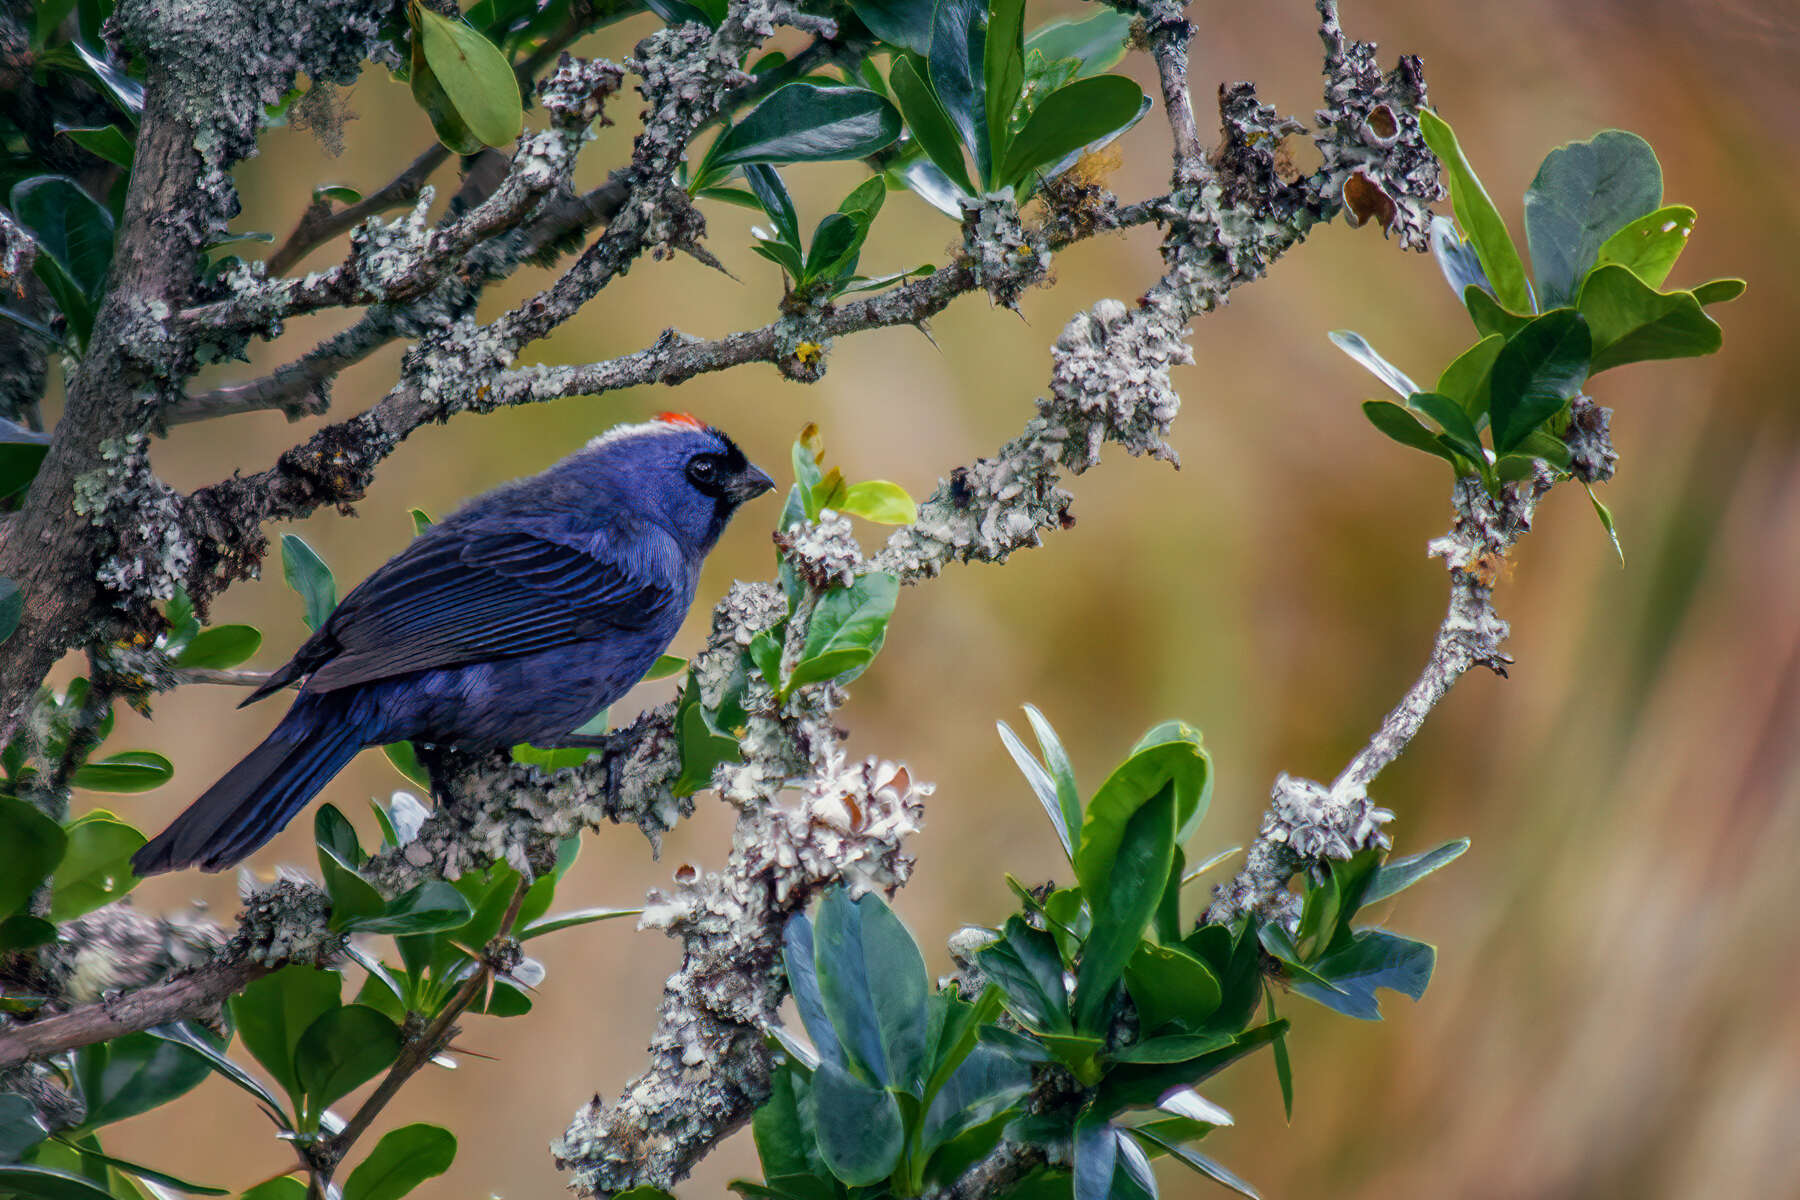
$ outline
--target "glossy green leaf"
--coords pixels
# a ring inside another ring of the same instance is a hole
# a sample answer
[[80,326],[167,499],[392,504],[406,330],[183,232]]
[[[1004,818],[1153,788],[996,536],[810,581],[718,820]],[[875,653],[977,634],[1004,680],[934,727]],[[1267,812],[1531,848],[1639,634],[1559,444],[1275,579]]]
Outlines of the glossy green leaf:
[[307,1200],[308,1192],[306,1185],[294,1176],[288,1175],[265,1181],[248,1190],[241,1195],[237,1200]]
[[278,1122],[287,1122],[278,1099],[261,1081],[225,1054],[221,1042],[210,1033],[184,1021],[155,1027],[147,1031],[151,1036],[179,1044],[205,1061],[213,1072],[223,1077],[257,1099]]
[[1371,905],[1394,895],[1458,858],[1469,849],[1471,842],[1466,838],[1452,841],[1422,854],[1391,860],[1377,870],[1363,897],[1363,905]]
[[[1492,373],[1490,419],[1496,453],[1506,454],[1577,394],[1587,377],[1593,344],[1587,320],[1575,310],[1559,309],[1533,319],[1507,342],[1496,359]],[[1608,268],[1631,278],[1622,268]]]
[[67,137],[85,150],[110,163],[129,169],[133,164],[134,146],[133,139],[115,125],[108,125],[88,127],[75,127],[59,124],[55,130],[58,135]]
[[756,1109],[752,1122],[753,1137],[765,1176],[772,1178],[787,1175],[823,1175],[829,1171],[820,1155],[810,1099],[810,1083],[792,1065],[784,1064],[771,1073],[769,1098]]
[[821,1059],[842,1066],[846,1061],[846,1054],[827,1013],[817,969],[813,925],[804,912],[797,912],[784,927],[783,962],[797,1012]]
[[1001,989],[1007,1007],[1023,1024],[1042,1032],[1066,1032],[1070,1030],[1063,962],[1052,934],[1032,927],[1016,915],[1006,922],[1000,940],[977,951],[975,957],[985,974]]
[[429,790],[432,786],[430,776],[418,756],[415,748],[411,742],[399,742],[383,746],[384,755],[395,769],[410,782]]
[[82,1127],[91,1129],[131,1117],[163,1105],[193,1089],[212,1072],[208,1062],[181,1045],[140,1031],[82,1048],[76,1055],[76,1075],[88,1108]]
[[1016,1061],[1003,1051],[991,1045],[976,1045],[931,1100],[920,1126],[919,1143],[921,1151],[928,1155],[949,1141],[1003,1113],[1025,1094],[1031,1084],[1031,1075],[1026,1065]]
[[449,18],[416,2],[408,10],[425,59],[437,81],[472,135],[488,146],[503,147],[511,143],[521,132],[523,112],[520,91],[509,61],[495,45],[462,20]]
[[415,36],[413,40],[409,82],[414,101],[427,115],[440,142],[453,153],[466,156],[479,153],[485,145],[468,127],[457,107],[436,77],[424,55],[422,37]]
[[709,158],[713,165],[721,168],[739,164],[809,162],[861,158],[889,145],[901,132],[901,116],[886,99],[863,88],[822,86],[798,80],[779,89],[720,137]]
[[1522,315],[1507,310],[1485,291],[1478,287],[1465,288],[1464,297],[1465,305],[1478,332],[1484,336],[1499,334],[1509,339],[1517,334],[1532,318],[1528,315]]
[[[1111,1025],[1111,997],[1161,898],[1173,864],[1177,816],[1175,780],[1170,777],[1155,794],[1137,806],[1124,825],[1103,872],[1099,871],[1101,840],[1096,836],[1095,811],[1101,808],[1105,789],[1092,804],[1077,865],[1093,914],[1093,928],[1083,949],[1072,1006],[1076,1030],[1104,1034]],[[1110,838],[1110,828],[1100,831]]]
[[296,1076],[311,1113],[316,1114],[392,1065],[404,1043],[399,1028],[388,1017],[368,1006],[352,1004],[326,1010],[307,1027],[295,1047],[294,1056]]
[[858,673],[875,657],[884,642],[886,630],[897,603],[899,584],[897,577],[882,571],[859,575],[849,588],[833,589],[817,602],[799,659],[787,681],[787,689],[840,676],[853,671]]
[[1365,1020],[1381,1019],[1374,991],[1379,988],[1390,988],[1417,1000],[1424,994],[1434,968],[1436,952],[1432,946],[1380,930],[1365,930],[1357,933],[1348,946],[1311,964],[1315,972],[1331,983],[1327,988],[1305,979],[1294,979],[1291,985],[1294,991],[1346,1015]]
[[[1273,1039],[1272,1051],[1278,1084],[1282,1094],[1285,1117],[1291,1125],[1293,1108],[1294,1086],[1291,1058],[1285,1032]],[[1266,991],[1266,1011],[1268,1020],[1272,1022],[1277,1019],[1273,991]]]
[[1069,815],[1062,806],[1056,781],[1005,722],[996,722],[1003,743],[1047,814],[1069,860],[1073,863],[1075,855],[1073,838],[1077,835],[1080,816],[1079,800],[1076,805],[1074,815],[1077,824],[1071,825]]
[[1172,1158],[1216,1183],[1251,1200],[1260,1200],[1259,1193],[1248,1183],[1215,1161],[1181,1144],[1167,1140],[1148,1130],[1140,1128],[1134,1131],[1135,1135],[1161,1149]]
[[1524,220],[1542,308],[1547,310],[1569,303],[1594,263],[1601,246],[1628,224],[1656,210],[1661,205],[1663,188],[1661,168],[1651,147],[1640,136],[1619,130],[1605,130],[1588,140],[1563,145],[1547,155],[1524,198]]
[[1105,9],[1086,19],[1063,18],[1046,22],[1025,39],[1026,54],[1036,51],[1051,63],[1066,59],[1078,60],[1080,74],[1088,75],[1107,70],[1124,57],[1132,23],[1131,15],[1112,9]]
[[988,16],[987,0],[938,0],[933,16],[931,45],[926,60],[928,82],[963,145],[971,149],[976,167],[976,178],[984,187],[994,185],[995,166],[988,135],[983,74]]
[[1347,355],[1364,367],[1404,400],[1420,391],[1411,378],[1379,354],[1360,334],[1347,330],[1331,331],[1328,339]]
[[901,55],[895,59],[889,75],[889,84],[894,100],[904,117],[909,134],[927,156],[964,195],[974,195],[975,189],[968,174],[960,136],[943,106],[926,81],[926,68],[923,60],[911,55]]
[[64,855],[67,839],[64,829],[32,805],[10,796],[0,795],[0,915],[9,915],[22,910],[44,878],[53,871]]
[[383,1135],[372,1152],[350,1173],[343,1186],[342,1200],[399,1200],[426,1180],[442,1174],[451,1166],[457,1152],[457,1139],[448,1129],[425,1123],[413,1123],[394,1129]]
[[843,500],[838,503],[838,511],[882,524],[907,525],[917,520],[917,506],[908,493],[897,484],[888,481],[874,480],[850,484]]
[[872,33],[890,45],[922,55],[928,52],[930,46],[931,26],[934,5],[931,0],[851,0],[850,6]]
[[1410,405],[1437,422],[1452,445],[1462,454],[1474,463],[1485,464],[1485,453],[1474,423],[1459,403],[1447,396],[1438,393],[1420,392],[1409,397]]
[[[314,200],[334,200],[344,204],[358,204],[363,198],[362,193],[356,189],[345,185],[321,185],[313,189]],[[420,511],[415,509],[414,514]]]
[[1503,336],[1495,334],[1485,337],[1458,356],[1442,372],[1433,390],[1455,401],[1478,429],[1485,425],[1491,400],[1491,370],[1505,341]]
[[591,907],[560,914],[523,926],[518,933],[518,938],[521,942],[560,930],[623,917],[640,916],[644,910],[640,908]]
[[0,1194],[16,1200],[116,1200],[107,1189],[80,1176],[66,1171],[33,1165],[0,1165]]
[[1215,1033],[1211,1034],[1178,1034],[1150,1037],[1124,1046],[1111,1053],[1112,1060],[1121,1063],[1174,1063],[1190,1061],[1230,1045],[1234,1039],[1231,1034]]
[[401,894],[376,913],[351,917],[339,927],[348,932],[410,934],[437,932],[461,928],[474,913],[467,899],[452,885],[442,880],[428,880]]
[[754,163],[744,166],[744,177],[759,205],[773,223],[775,233],[788,249],[797,248],[799,241],[799,231],[797,215],[790,195],[776,171],[766,164]]
[[1610,509],[1594,493],[1591,485],[1584,483],[1584,487],[1596,516],[1609,536],[1622,568],[1624,564],[1624,557],[1621,543],[1616,530],[1613,516]]
[[234,1023],[246,1049],[299,1105],[300,1086],[294,1065],[295,1050],[303,1033],[317,1019],[338,1006],[342,975],[334,971],[325,971],[295,963],[251,982],[228,1002]]
[[1499,303],[1512,311],[1527,312],[1533,311],[1522,262],[1500,214],[1466,159],[1450,126],[1429,109],[1419,110],[1420,134],[1446,170],[1456,221],[1473,246]]
[[1123,76],[1103,75],[1074,81],[1041,100],[1011,144],[998,180],[1002,185],[1018,183],[1035,170],[1053,163],[1085,146],[1127,126],[1135,120],[1144,101],[1143,91],[1135,82]]
[[823,1160],[839,1180],[854,1187],[876,1184],[893,1173],[904,1147],[904,1130],[899,1106],[892,1092],[864,1083],[831,1061],[822,1061],[812,1075],[811,1096],[814,1123]]
[[677,708],[675,726],[681,750],[682,771],[671,788],[675,796],[685,796],[711,786],[714,769],[722,763],[740,761],[741,753],[736,738],[718,728],[701,703],[697,684],[691,676]]
[[124,896],[138,882],[130,868],[130,858],[147,840],[140,831],[102,811],[85,815],[66,828],[67,844],[63,858],[53,874],[50,919],[58,923],[71,920]]
[[305,608],[304,619],[309,628],[315,631],[324,623],[337,604],[336,584],[330,569],[310,546],[297,535],[284,534],[281,542],[284,580],[302,597]]
[[16,913],[0,921],[0,955],[47,943],[56,937],[56,927],[47,920],[24,913]]
[[42,175],[23,180],[12,187],[9,204],[13,217],[32,234],[42,254],[53,260],[89,300],[99,295],[113,255],[114,224],[111,213],[87,194],[74,179],[59,175]]
[[687,659],[674,655],[664,654],[659,656],[639,682],[651,682],[671,677],[686,670],[688,663]]
[[867,230],[846,214],[834,212],[823,218],[815,229],[804,266],[804,279],[811,280],[828,277],[840,273],[846,273],[854,268],[854,257]]
[[[1199,732],[1181,721],[1160,723],[1142,738],[1128,759],[1114,770],[1086,807],[1075,862],[1076,874],[1091,900],[1104,893],[1128,823],[1139,807],[1159,793],[1166,783],[1174,784],[1175,844],[1183,843],[1204,816],[1210,800],[1212,783],[1211,764]],[[1157,877],[1158,885],[1168,875],[1166,866]]]
[[983,85],[986,120],[991,155],[995,161],[1005,162],[1011,139],[1011,121],[1024,85],[1023,34],[1024,0],[989,0],[988,25],[984,41]]
[[1592,373],[1596,373],[1633,362],[1709,355],[1722,346],[1722,333],[1716,321],[1706,314],[1695,294],[1688,292],[1659,293],[1622,265],[1607,265],[1594,270],[1583,285],[1578,306],[1592,332]]
[[929,988],[923,957],[910,934],[877,894],[869,893],[852,902],[842,888],[832,888],[822,900],[813,923],[815,966],[825,1011],[838,1037],[857,1063],[879,1084],[920,1095],[927,1072],[926,1003]]
[[[133,1196],[143,1196],[147,1200],[150,1195],[141,1185],[146,1183],[159,1185],[192,1195],[217,1196],[229,1194],[229,1189],[195,1183],[141,1164],[105,1153],[97,1149],[99,1139],[91,1134],[79,1142],[78,1154],[85,1170],[95,1171],[109,1167],[115,1169],[110,1176],[116,1192],[123,1183]],[[132,1177],[128,1179],[121,1178],[121,1173]]]
[[1745,292],[1747,285],[1743,279],[1728,278],[1710,281],[1691,290],[1703,307],[1736,299]]
[[254,655],[260,647],[262,635],[255,627],[239,624],[227,624],[201,630],[174,659],[174,665],[179,668],[226,669],[240,665]]
[[1123,971],[1126,986],[1139,1012],[1141,1033],[1147,1036],[1167,1025],[1189,1033],[1199,1029],[1218,1008],[1222,997],[1220,985],[1209,966],[1183,948],[1140,941],[1132,953]]
[[[1195,1086],[1248,1055],[1256,1052],[1286,1032],[1288,1022],[1284,1019],[1246,1030],[1228,1046],[1182,1062],[1163,1064],[1116,1064],[1106,1075],[1092,1103],[1092,1112],[1110,1114],[1130,1106],[1153,1106],[1174,1088]],[[1260,980],[1256,998],[1260,1000]]]
[[71,781],[77,788],[113,793],[133,793],[151,790],[164,784],[173,776],[173,766],[167,758],[152,751],[129,751],[85,763],[72,774]]
[[1599,245],[1595,266],[1614,264],[1625,266],[1652,288],[1661,288],[1692,234],[1696,217],[1695,210],[1686,206],[1675,205],[1659,208],[1627,224]]
[[38,1116],[35,1106],[24,1096],[17,1093],[2,1093],[0,1097],[0,1164],[17,1162],[29,1151],[47,1137],[48,1131]]
[[1469,287],[1473,286],[1485,293],[1490,291],[1490,285],[1473,246],[1463,238],[1453,221],[1441,216],[1434,216],[1429,224],[1432,250],[1441,271],[1454,294],[1461,298]]

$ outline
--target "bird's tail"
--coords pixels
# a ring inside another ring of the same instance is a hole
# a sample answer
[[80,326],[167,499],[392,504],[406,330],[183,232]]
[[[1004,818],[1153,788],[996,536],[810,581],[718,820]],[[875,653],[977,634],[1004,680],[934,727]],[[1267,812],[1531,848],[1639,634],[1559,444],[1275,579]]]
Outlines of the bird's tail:
[[168,828],[137,851],[132,860],[133,871],[141,877],[196,865],[211,873],[234,865],[277,834],[363,746],[355,721],[345,720],[325,698],[303,695],[266,739],[183,812]]

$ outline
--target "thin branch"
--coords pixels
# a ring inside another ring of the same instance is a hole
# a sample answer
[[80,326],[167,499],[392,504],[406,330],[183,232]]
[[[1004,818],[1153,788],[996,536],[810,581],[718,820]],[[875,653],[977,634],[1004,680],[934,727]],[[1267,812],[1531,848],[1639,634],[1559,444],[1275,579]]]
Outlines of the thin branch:
[[[266,672],[200,668],[180,668],[175,673],[178,684],[210,684],[253,688],[262,686],[270,679],[272,673]],[[298,686],[297,682],[289,686]]]
[[450,151],[440,143],[434,143],[387,184],[355,203],[334,212],[328,199],[320,196],[307,208],[295,228],[283,243],[264,263],[271,278],[284,275],[316,247],[353,228],[367,218],[411,203],[416,200],[429,178],[450,156]]

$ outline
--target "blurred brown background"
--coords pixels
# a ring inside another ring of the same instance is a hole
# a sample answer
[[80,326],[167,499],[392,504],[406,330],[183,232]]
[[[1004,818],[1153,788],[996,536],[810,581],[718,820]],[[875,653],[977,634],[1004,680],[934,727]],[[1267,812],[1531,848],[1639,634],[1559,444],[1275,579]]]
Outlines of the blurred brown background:
[[[1519,196],[1548,148],[1612,125],[1643,133],[1662,155],[1669,199],[1698,207],[1701,223],[1675,281],[1746,275],[1748,297],[1721,310],[1727,349],[1710,360],[1635,366],[1601,377],[1595,394],[1615,410],[1621,474],[1606,490],[1627,552],[1622,571],[1578,489],[1553,495],[1500,594],[1518,664],[1510,681],[1470,676],[1378,788],[1402,853],[1471,835],[1469,856],[1389,907],[1394,927],[1440,945],[1438,976],[1421,1005],[1389,996],[1386,1023],[1362,1025],[1293,998],[1296,1119],[1287,1127],[1266,1055],[1207,1089],[1239,1119],[1205,1146],[1272,1196],[1674,1196],[1800,1195],[1799,897],[1792,866],[1800,828],[1800,428],[1793,401],[1800,172],[1790,115],[1800,100],[1800,14],[1785,2],[1420,4],[1349,2],[1343,15],[1351,33],[1425,58],[1432,93],[1518,232]],[[1080,525],[1004,569],[962,568],[905,595],[885,654],[844,713],[857,751],[902,758],[939,785],[900,909],[939,968],[943,937],[961,922],[998,922],[1012,903],[1000,877],[1067,874],[1051,833],[992,730],[1031,700],[1056,722],[1089,789],[1153,721],[1178,715],[1204,728],[1218,768],[1217,800],[1190,856],[1248,840],[1275,771],[1331,778],[1418,669],[1445,598],[1443,571],[1422,549],[1446,523],[1446,473],[1376,435],[1356,410],[1379,386],[1326,342],[1326,330],[1350,326],[1422,379],[1469,340],[1469,328],[1431,261],[1338,223],[1198,327],[1175,438],[1184,469],[1118,457],[1074,484]],[[1154,233],[1141,231],[1060,254],[1055,288],[1027,295],[1023,320],[966,297],[934,324],[936,347],[906,328],[841,341],[822,384],[802,388],[759,366],[686,384],[462,419],[417,433],[391,460],[355,521],[324,514],[298,527],[349,585],[403,545],[412,504],[441,515],[471,493],[547,464],[613,423],[676,406],[722,424],[781,479],[795,430],[814,420],[851,476],[893,478],[923,496],[951,466],[988,452],[1021,425],[1047,378],[1047,348],[1070,313],[1104,296],[1132,299],[1157,275]],[[675,943],[616,922],[538,942],[550,974],[530,1017],[467,1022],[464,1044],[495,1056],[414,1082],[389,1118],[445,1122],[462,1140],[456,1167],[421,1196],[555,1197],[562,1186],[544,1148],[578,1104],[635,1074]],[[685,259],[642,263],[535,354],[581,362],[647,345],[666,324],[708,336],[770,320],[779,292],[774,268],[748,252],[748,213],[712,210],[712,245],[741,285]],[[375,70],[350,93],[349,151],[331,160],[307,132],[279,129],[241,170],[246,228],[287,233],[315,183],[377,187],[430,140],[405,91]],[[1307,117],[1320,92],[1312,5],[1199,3],[1194,78],[1203,109],[1219,80],[1256,79],[1266,100]],[[212,1082],[170,1110],[111,1132],[116,1152],[236,1189],[278,1170],[286,1156],[241,1092]],[[116,806],[145,828],[157,827],[269,729],[276,706],[234,711],[237,692],[193,686],[160,700],[154,724],[123,718],[114,745],[161,748],[178,762],[177,784]],[[718,866],[729,841],[727,817],[706,797],[698,818],[668,838],[660,863],[628,829],[589,839],[564,902],[631,905],[683,863]],[[159,469],[186,487],[264,465],[306,432],[269,413],[179,428],[156,452]],[[868,271],[941,260],[955,229],[911,195],[893,194],[863,260]],[[709,604],[732,579],[767,576],[773,500],[746,511],[713,559],[679,653],[697,643]],[[279,664],[305,632],[277,568],[226,596],[214,617],[264,626],[263,668]],[[1116,190],[1133,199],[1166,187],[1166,127],[1154,116],[1129,136]],[[187,873],[140,889],[146,908],[205,898],[222,919],[235,910],[233,880]],[[854,167],[788,171],[808,228],[857,181]],[[378,753],[367,753],[326,794],[360,821],[365,797],[402,786]],[[334,417],[367,407],[393,380],[394,351],[339,382]],[[746,1136],[706,1161],[683,1194],[709,1197],[755,1162]],[[333,325],[318,319],[216,379],[244,378],[294,356]],[[629,152],[634,96],[587,156],[590,182]],[[304,819],[255,863],[311,862]],[[583,47],[618,58],[653,25],[643,17]],[[490,314],[543,284],[534,274],[490,297]],[[1210,1192],[1196,1177],[1164,1169],[1168,1195]],[[1034,24],[1072,6],[1034,7]]]

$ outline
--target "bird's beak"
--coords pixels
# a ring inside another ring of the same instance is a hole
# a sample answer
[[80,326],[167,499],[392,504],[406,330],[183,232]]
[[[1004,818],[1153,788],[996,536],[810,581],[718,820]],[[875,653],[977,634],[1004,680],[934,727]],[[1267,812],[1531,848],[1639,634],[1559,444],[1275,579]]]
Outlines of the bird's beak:
[[727,493],[735,503],[742,504],[771,490],[775,487],[774,481],[758,467],[750,465],[727,486]]

